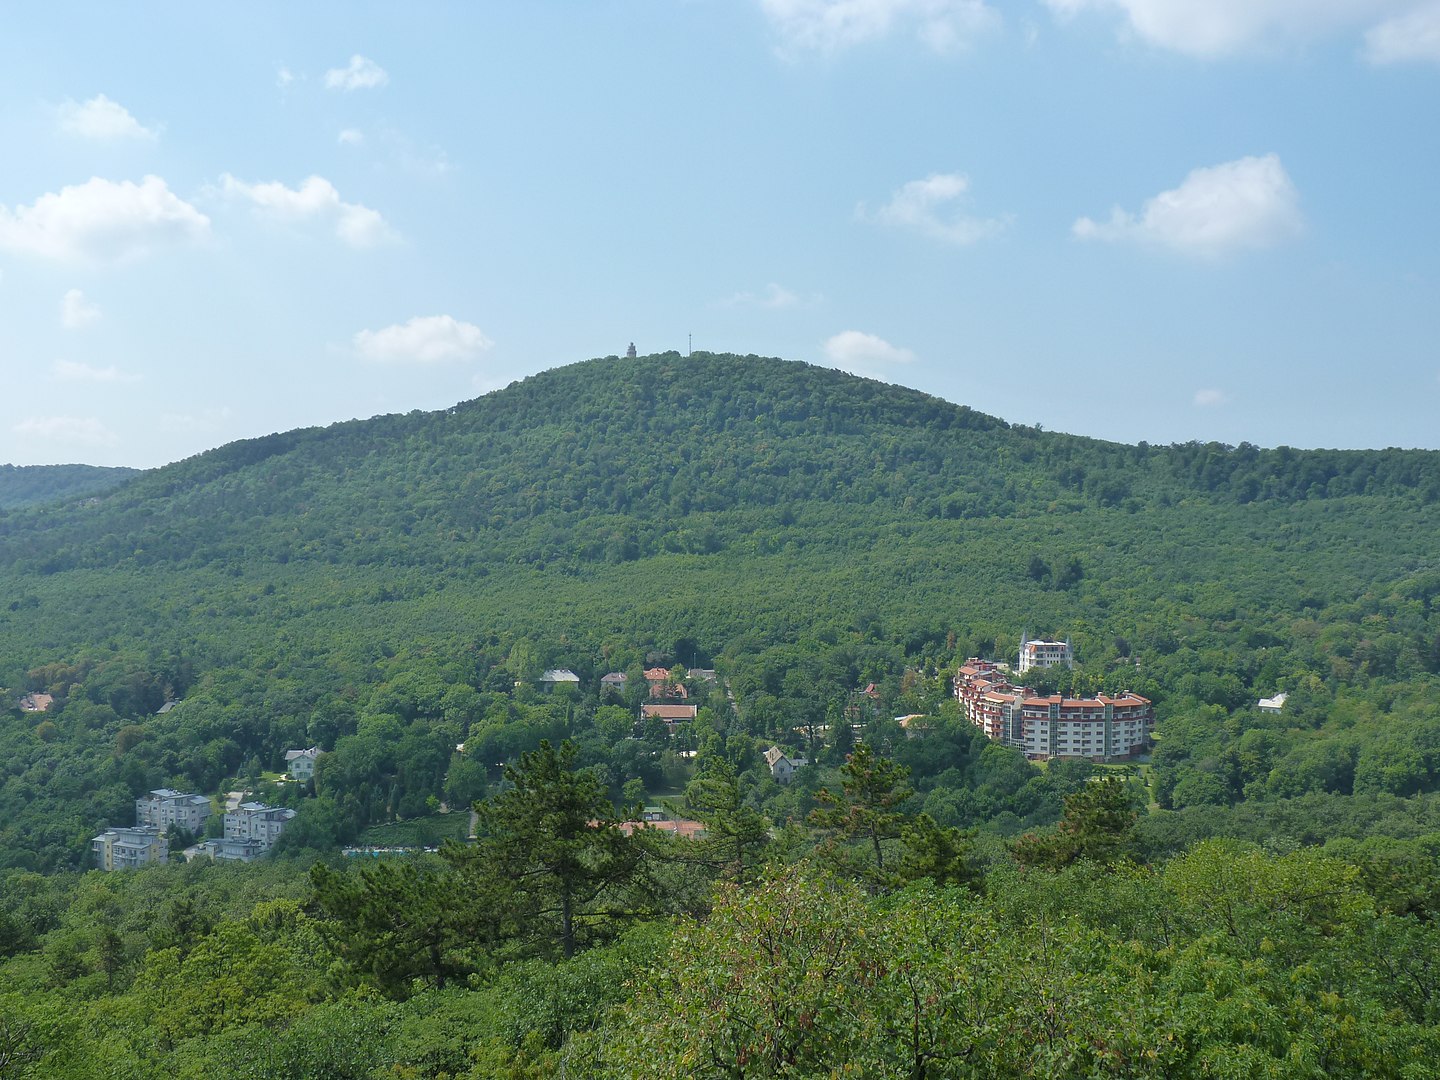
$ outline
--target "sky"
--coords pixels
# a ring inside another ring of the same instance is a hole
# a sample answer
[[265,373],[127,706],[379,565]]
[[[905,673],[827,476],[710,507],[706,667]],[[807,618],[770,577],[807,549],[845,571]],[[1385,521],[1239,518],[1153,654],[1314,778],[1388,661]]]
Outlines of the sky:
[[158,466],[242,438],[376,414],[446,408],[542,370],[623,351],[709,350],[797,359],[902,384],[1017,422],[1126,442],[1440,448],[1440,0],[535,0],[483,3],[19,3],[5,5],[0,56],[0,462]]

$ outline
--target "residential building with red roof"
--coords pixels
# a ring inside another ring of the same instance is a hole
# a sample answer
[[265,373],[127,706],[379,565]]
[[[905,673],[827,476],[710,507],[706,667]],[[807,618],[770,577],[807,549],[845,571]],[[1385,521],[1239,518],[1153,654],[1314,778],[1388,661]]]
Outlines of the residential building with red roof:
[[1005,672],[992,662],[971,658],[960,668],[954,680],[955,695],[963,713],[991,739],[1020,749],[1034,760],[1075,757],[1099,761],[1131,757],[1147,748],[1154,728],[1154,711],[1151,701],[1129,691],[1118,695],[1099,694],[1092,698],[1067,698],[1061,695],[1041,696],[1028,687],[1012,685]]

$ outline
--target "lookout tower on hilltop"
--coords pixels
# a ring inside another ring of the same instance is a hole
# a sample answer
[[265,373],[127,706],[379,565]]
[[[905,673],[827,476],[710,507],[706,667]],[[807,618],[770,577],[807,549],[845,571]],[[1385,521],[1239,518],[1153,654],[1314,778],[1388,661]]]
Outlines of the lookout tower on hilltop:
[[635,343],[631,342],[626,351],[626,358],[635,358],[637,354]]

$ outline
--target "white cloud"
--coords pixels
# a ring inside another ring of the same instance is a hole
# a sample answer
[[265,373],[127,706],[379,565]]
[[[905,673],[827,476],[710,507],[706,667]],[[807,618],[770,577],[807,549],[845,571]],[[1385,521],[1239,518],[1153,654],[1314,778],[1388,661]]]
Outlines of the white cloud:
[[121,105],[101,93],[81,104],[69,100],[58,108],[60,128],[63,132],[85,138],[104,141],[127,139],[155,140],[157,132],[142,125]]
[[414,317],[404,324],[392,325],[376,331],[362,330],[354,335],[353,342],[356,352],[365,359],[378,362],[415,363],[427,364],[469,358],[491,347],[494,343],[475,325],[459,321],[448,315]]
[[129,181],[115,182],[95,177],[82,184],[64,187],[57,193],[42,194],[31,206],[17,206],[14,211],[0,205],[0,250],[62,260],[86,262],[116,262],[138,258],[163,245],[203,239],[209,235],[210,221],[206,216],[171,192],[163,179],[151,175],[138,184]]
[[807,300],[777,283],[771,282],[766,287],[764,291],[758,294],[750,291],[737,292],[719,302],[720,307],[748,307],[769,310],[777,310],[797,307],[803,304],[819,302],[819,296],[813,295]]
[[340,131],[337,138],[338,143],[342,145],[348,145],[359,146],[364,144],[365,140],[364,134],[360,129],[348,128]]
[[61,306],[61,323],[67,329],[78,329],[101,318],[100,308],[86,300],[82,291],[78,289],[70,289],[63,296]]
[[114,445],[117,441],[116,437],[99,419],[65,416],[36,416],[27,418],[12,427],[12,432],[46,441],[89,447]]
[[288,67],[282,66],[277,69],[276,78],[276,86],[282,90],[286,89],[296,81],[296,76]]
[[947,208],[964,197],[969,187],[968,178],[961,174],[934,174],[924,179],[910,181],[894,192],[890,200],[872,214],[861,204],[856,213],[863,220],[916,231],[933,239],[959,246],[969,245],[1000,232],[1008,225],[1008,219],[971,217]]
[[[1417,0],[1044,0],[1056,14],[1066,18],[1088,10],[1122,13],[1127,32],[1153,45],[1201,58],[1212,58],[1258,50],[1354,30],[1390,16],[1401,16],[1416,8]],[[1432,6],[1434,0],[1419,0]]]
[[1195,391],[1193,402],[1198,407],[1213,407],[1227,403],[1229,399],[1225,393],[1217,389],[1209,388]]
[[846,330],[829,338],[824,344],[825,356],[837,367],[860,375],[875,376],[878,370],[899,364],[909,364],[916,358],[910,350],[896,346],[875,335],[853,330]]
[[1075,222],[1071,231],[1081,239],[1146,242],[1193,256],[1216,258],[1238,250],[1267,248],[1298,236],[1303,229],[1303,219],[1298,206],[1298,193],[1276,154],[1246,158],[1210,167],[1194,169],[1178,187],[1149,198],[1138,217],[1116,207],[1108,221],[1099,223],[1085,216]]
[[1387,20],[1371,28],[1365,35],[1365,56],[1372,64],[1383,64],[1410,62],[1440,62],[1440,3],[1433,2]]
[[938,53],[952,53],[964,49],[979,35],[999,22],[999,14],[980,0],[761,0],[762,10],[779,33],[787,53],[813,52],[832,53],[895,33],[909,33]]
[[226,196],[250,202],[258,213],[273,220],[294,221],[317,219],[333,222],[336,235],[353,247],[365,248],[396,239],[396,235],[379,212],[360,204],[342,201],[335,186],[321,176],[311,176],[292,189],[277,181],[249,184],[226,173],[222,178],[221,192]]
[[325,83],[327,89],[349,91],[382,87],[389,82],[388,73],[373,61],[361,55],[357,54],[352,56],[347,67],[331,69],[326,72]]
[[112,384],[139,382],[141,376],[124,373],[114,366],[99,368],[79,362],[57,360],[54,365],[54,374],[58,380],[68,382],[88,382]]

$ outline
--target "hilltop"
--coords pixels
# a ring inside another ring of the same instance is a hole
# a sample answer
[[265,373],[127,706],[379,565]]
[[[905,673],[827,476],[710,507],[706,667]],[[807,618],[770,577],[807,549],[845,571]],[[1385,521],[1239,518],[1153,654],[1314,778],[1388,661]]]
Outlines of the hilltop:
[[236,559],[481,567],[499,562],[617,562],[669,551],[711,553],[765,528],[789,529],[808,510],[831,519],[862,511],[864,521],[920,522],[1062,516],[1095,509],[1151,510],[1197,499],[1225,506],[1259,503],[1273,506],[1362,495],[1392,497],[1427,506],[1440,500],[1440,453],[1427,451],[1303,451],[1195,443],[1172,446],[1126,445],[1021,427],[913,390],[798,363],[748,356],[666,354],[636,359],[602,358],[546,372],[442,412],[386,416],[240,441],[138,477],[100,502],[59,515],[0,517],[0,564],[35,571],[163,564],[197,567]]

